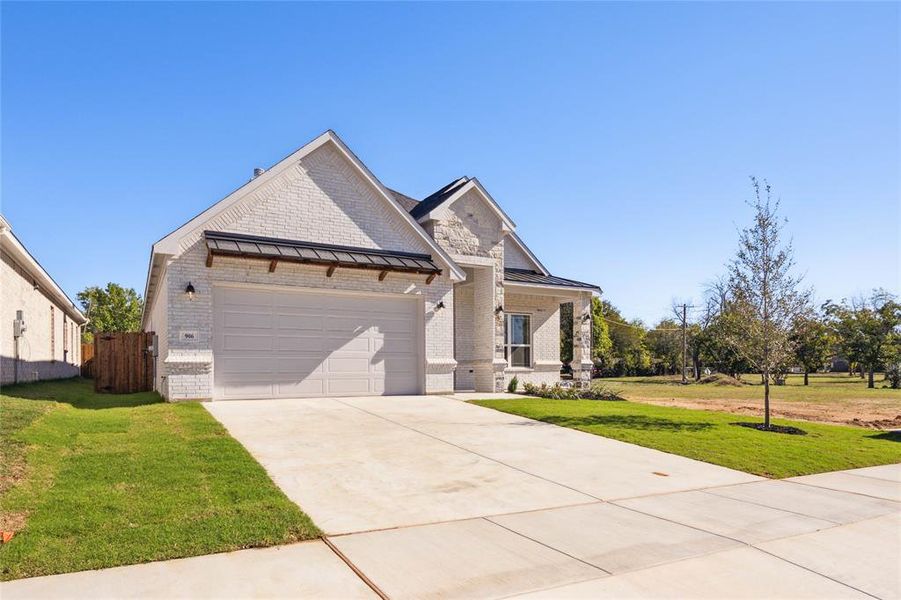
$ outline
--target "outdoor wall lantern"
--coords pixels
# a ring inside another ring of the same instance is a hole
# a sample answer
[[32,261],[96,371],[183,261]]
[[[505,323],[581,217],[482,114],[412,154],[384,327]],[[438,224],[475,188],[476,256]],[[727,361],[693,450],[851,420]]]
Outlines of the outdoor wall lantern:
[[191,282],[189,281],[185,289],[185,293],[187,296],[189,301],[193,301],[194,299],[195,293],[195,289]]
[[435,309],[436,311],[445,308],[445,305],[443,301],[440,301],[436,304]]
[[504,309],[502,305],[498,305],[495,310],[495,314],[500,314]]

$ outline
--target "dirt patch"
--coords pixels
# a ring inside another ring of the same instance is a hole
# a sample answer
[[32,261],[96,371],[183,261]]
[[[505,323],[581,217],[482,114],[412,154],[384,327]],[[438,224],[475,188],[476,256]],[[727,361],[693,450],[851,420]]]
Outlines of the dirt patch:
[[713,374],[704,377],[697,381],[698,384],[703,384],[721,386],[740,387],[744,385],[740,380],[725,374]]
[[[901,417],[898,413],[898,405],[885,406],[885,403],[864,401],[849,403],[783,402],[774,399],[771,403],[771,416],[779,418],[847,425],[880,430],[888,430],[901,428]],[[701,399],[655,398],[638,397],[629,395],[628,400],[648,404],[724,412],[745,415],[763,416],[762,399],[759,404],[750,404],[746,399]]]
[[24,527],[27,519],[27,512],[16,512],[4,510],[0,514],[0,531],[7,532],[18,532],[25,528]]

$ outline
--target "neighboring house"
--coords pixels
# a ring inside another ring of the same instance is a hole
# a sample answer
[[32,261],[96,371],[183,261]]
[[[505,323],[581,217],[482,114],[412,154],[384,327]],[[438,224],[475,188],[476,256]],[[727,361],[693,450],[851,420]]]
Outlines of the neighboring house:
[[0,253],[2,257],[2,270],[0,276],[0,318],[2,325],[2,341],[0,345],[0,384],[72,377],[79,374],[81,359],[80,341],[82,328],[87,319],[15,236],[5,218],[0,215]]
[[524,382],[557,382],[560,369],[560,303],[574,303],[574,380],[585,383],[590,376],[590,303],[597,286],[552,276],[515,233],[515,224],[476,179],[461,177],[420,202],[385,187],[330,130],[267,170],[256,170],[248,183],[153,245],[146,285],[143,329],[157,333],[157,389],[169,400],[447,393],[455,390],[502,391],[513,376]]

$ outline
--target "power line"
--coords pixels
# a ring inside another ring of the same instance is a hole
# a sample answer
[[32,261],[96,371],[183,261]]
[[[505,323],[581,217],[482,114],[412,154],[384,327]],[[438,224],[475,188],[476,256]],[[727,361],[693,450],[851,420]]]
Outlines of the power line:
[[601,319],[609,323],[621,326],[626,327],[637,329],[643,331],[681,331],[681,328],[647,328],[623,322],[613,320],[603,316],[600,316]]

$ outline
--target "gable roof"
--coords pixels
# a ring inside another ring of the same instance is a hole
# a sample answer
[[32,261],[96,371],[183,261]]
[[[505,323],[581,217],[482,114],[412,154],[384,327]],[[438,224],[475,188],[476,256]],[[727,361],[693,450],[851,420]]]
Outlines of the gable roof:
[[[470,182],[471,178],[467,176],[463,176],[449,183],[427,197],[420,201],[389,188],[390,192],[394,195],[398,202],[408,210],[412,216],[418,220],[440,206],[459,191],[461,187]],[[515,232],[510,228],[507,239],[512,239],[514,243],[538,269],[544,275],[551,275],[548,270]]]
[[400,200],[385,187],[344,143],[334,131],[328,130],[241,186],[222,199],[153,244],[145,289],[145,316],[148,307],[154,300],[154,286],[164,266],[161,256],[177,256],[184,250],[183,241],[195,236],[199,239],[207,223],[232,207],[310,154],[325,144],[332,144],[338,151],[376,191],[397,213],[445,266],[452,281],[465,280],[465,273],[409,213],[404,201]]
[[338,150],[377,191],[380,196],[411,226],[426,245],[445,263],[453,279],[458,280],[465,279],[465,275],[444,250],[429,236],[389,190],[381,183],[332,130],[327,131],[246,183],[224,198],[154,244],[153,253],[176,255],[182,250],[180,243],[182,239],[192,233],[200,234],[205,224],[252,193],[272,180],[279,174],[292,167],[297,162],[325,144],[333,144]]
[[440,205],[449,198],[463,185],[469,182],[469,177],[464,176],[451,182],[425,198],[410,210],[411,215],[418,220],[421,217],[427,214]]
[[502,230],[506,232],[512,232],[515,228],[515,224],[481,184],[478,179],[464,176],[443,187],[425,199],[416,206],[411,213],[417,221],[422,222],[434,218],[436,210],[443,206],[449,206],[472,190],[476,190],[489,207],[497,215],[501,222]]

